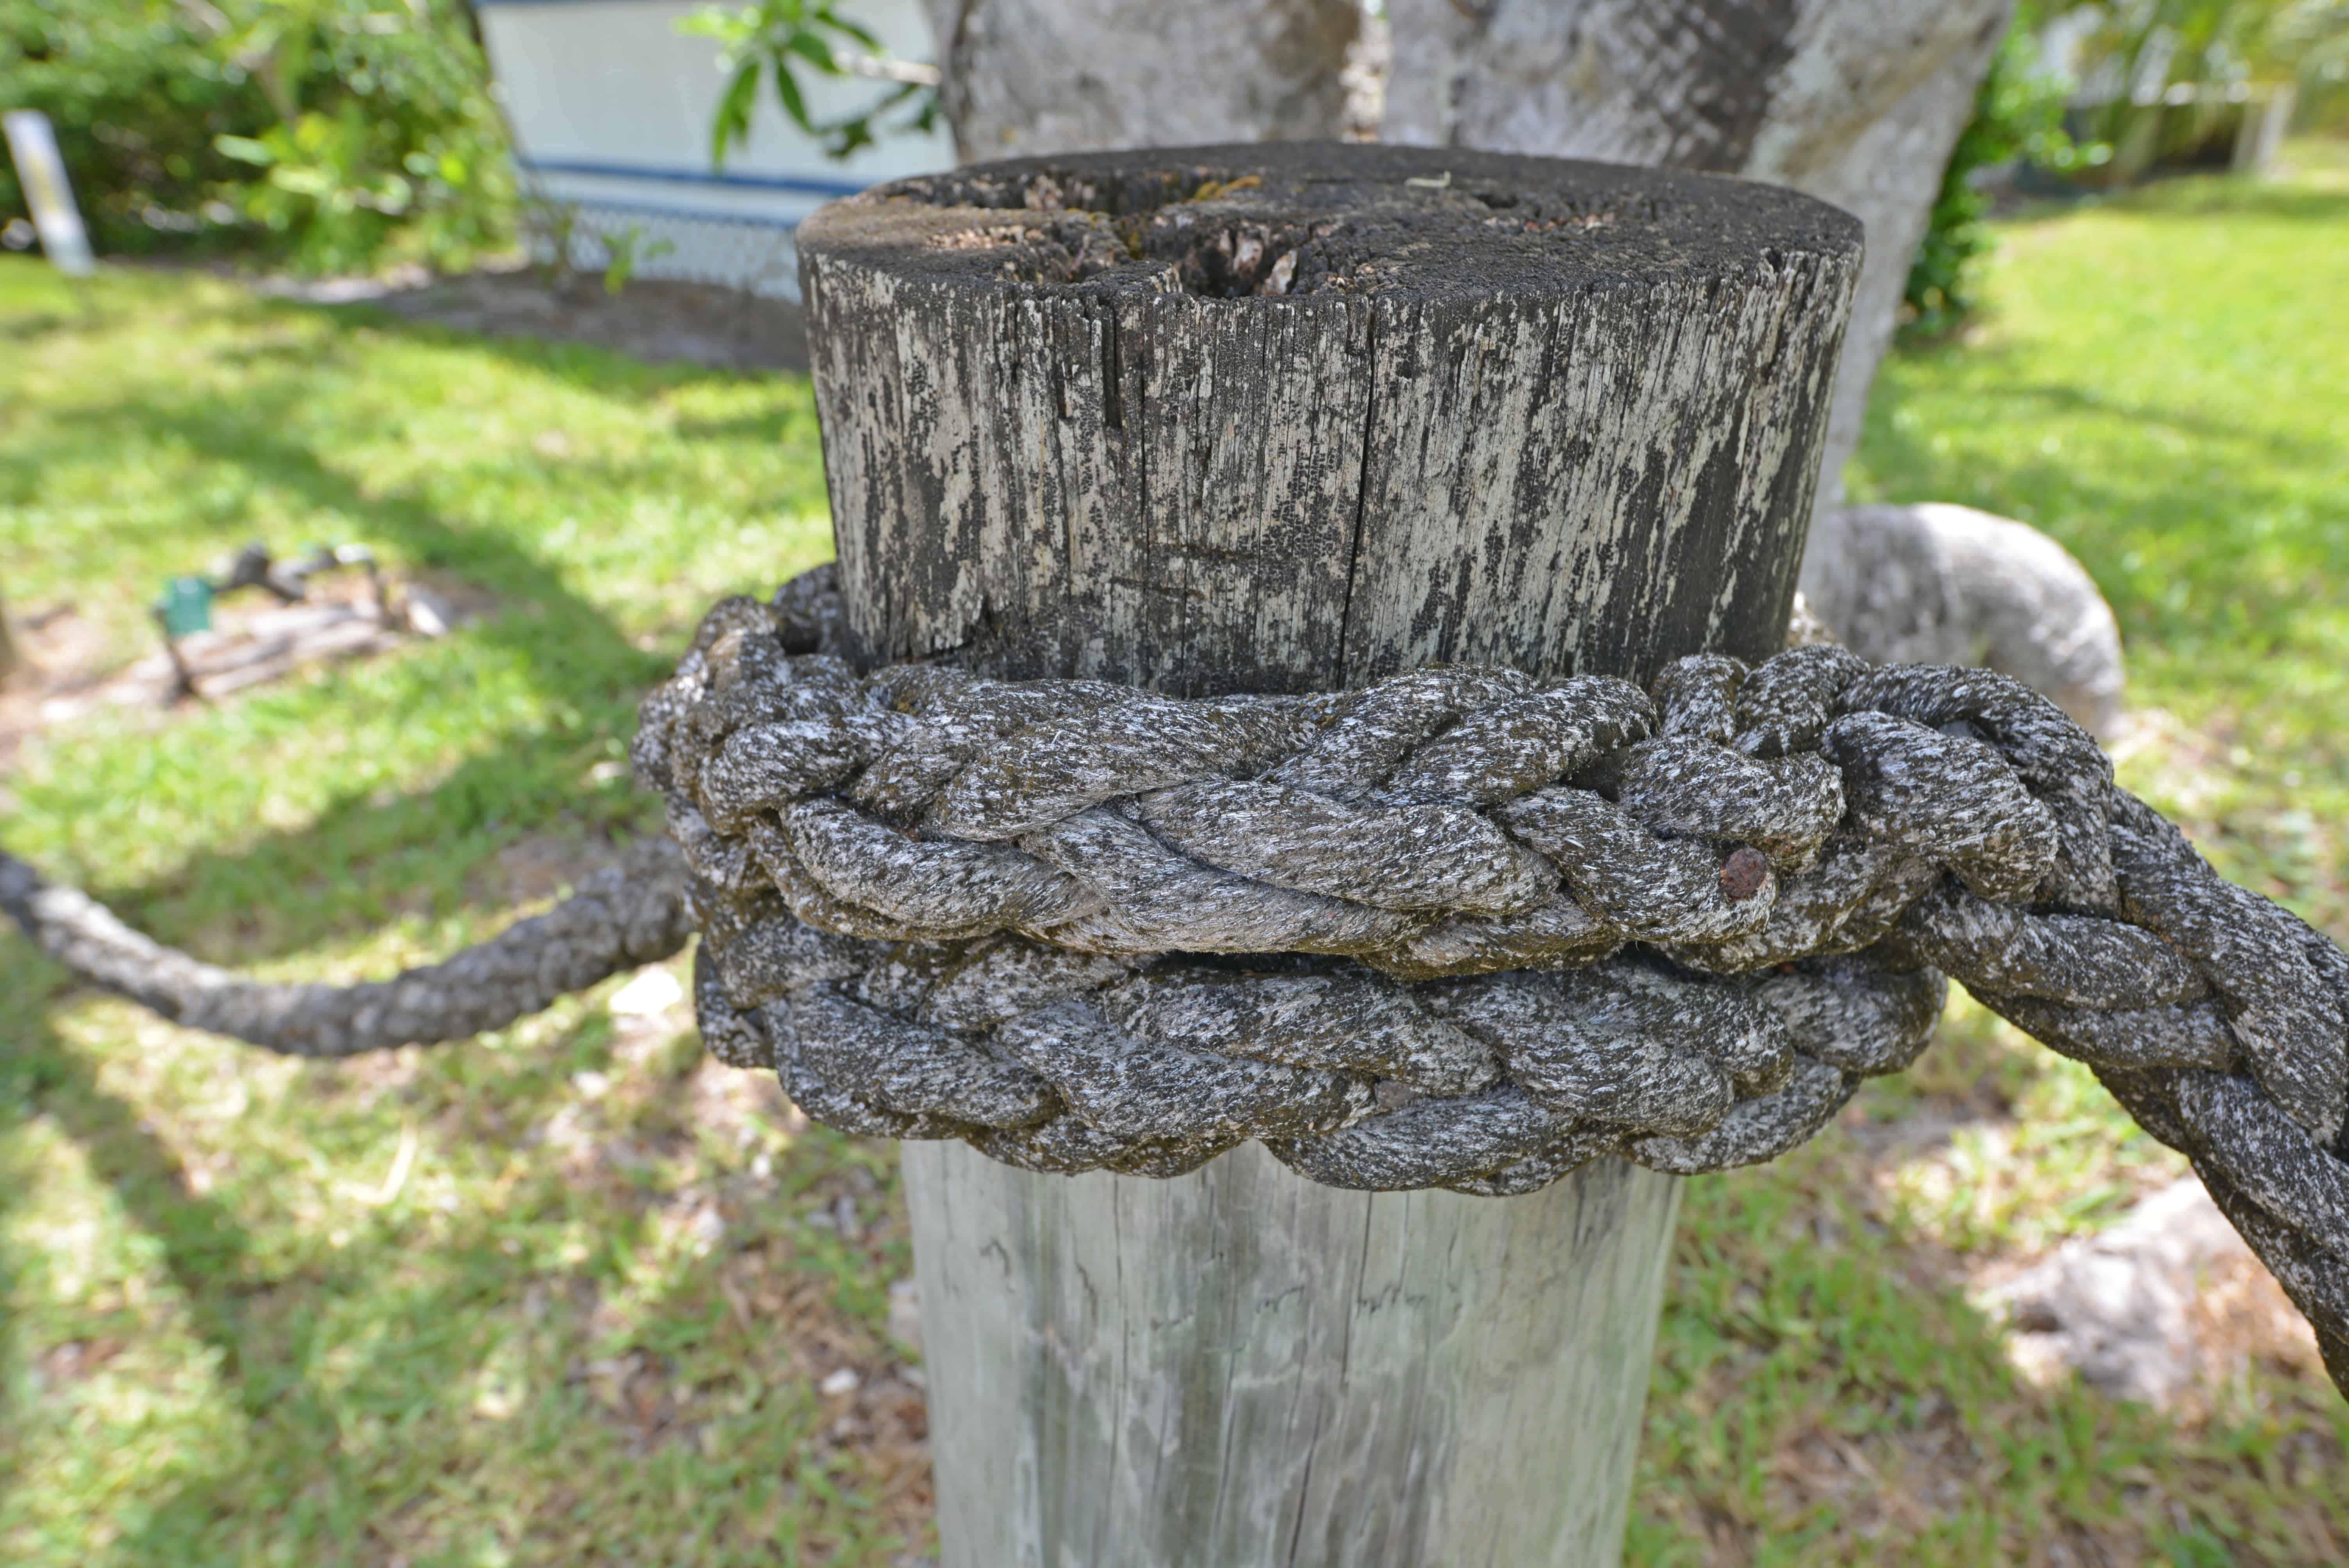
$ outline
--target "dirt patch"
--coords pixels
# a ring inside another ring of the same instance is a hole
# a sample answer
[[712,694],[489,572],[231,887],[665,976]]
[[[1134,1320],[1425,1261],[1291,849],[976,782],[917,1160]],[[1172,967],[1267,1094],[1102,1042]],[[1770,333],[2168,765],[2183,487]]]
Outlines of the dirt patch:
[[605,291],[597,278],[585,275],[558,289],[535,269],[481,270],[443,279],[336,280],[317,285],[273,285],[271,292],[327,304],[367,304],[412,321],[494,336],[514,336],[592,344],[650,362],[686,362],[722,368],[804,370],[809,366],[803,313],[796,304],[733,288],[665,280],[634,280],[616,294]]
[[[321,665],[379,654],[421,637],[436,636],[494,611],[498,600],[487,591],[445,573],[419,573],[375,581],[354,573],[314,582],[303,601],[283,605],[257,592],[215,603],[212,629],[179,639],[180,659],[201,701],[224,701]],[[157,634],[150,654],[124,665],[119,629],[65,601],[12,616],[11,624],[24,664],[0,686],[0,779],[9,774],[25,742],[46,730],[78,720],[100,708],[146,710],[161,721],[190,702],[172,658]]]
[[2066,1240],[2048,1257],[2025,1269],[1996,1258],[1992,1283],[1976,1294],[1985,1310],[2006,1320],[2011,1358],[2030,1379],[2044,1386],[2074,1373],[2110,1394],[2169,1408],[2226,1383],[2256,1358],[2299,1376],[2320,1377],[2323,1370],[2314,1335],[2194,1177],[2188,1176],[2137,1203],[2121,1222],[2096,1234]]
[[616,855],[611,844],[599,837],[586,837],[575,832],[543,831],[529,834],[502,847],[474,879],[474,895],[484,907],[512,907],[542,903],[579,884],[585,877],[614,863]]

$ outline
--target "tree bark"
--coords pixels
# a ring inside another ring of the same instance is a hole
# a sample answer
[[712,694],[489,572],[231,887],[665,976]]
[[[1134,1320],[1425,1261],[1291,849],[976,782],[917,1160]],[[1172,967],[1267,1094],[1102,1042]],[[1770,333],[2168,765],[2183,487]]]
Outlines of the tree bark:
[[[899,183],[826,208],[800,231],[802,279],[851,643],[865,660],[946,657],[1001,676],[1092,676],[1187,694],[1338,687],[1439,660],[1641,676],[1687,652],[1765,655],[1783,640],[1858,247],[1849,218],[1785,191],[1681,174],[1464,153],[1324,144],[1218,148],[1026,160]],[[905,1163],[929,1350],[933,1442],[947,1564],[1502,1566],[1610,1563],[1619,1550],[1676,1191],[1670,1181],[1610,1161],[1517,1200],[1333,1191],[1307,1182],[1248,1147],[1175,1181],[1038,1176],[994,1164],[959,1145],[910,1146]]]
[[1177,5],[1154,0],[926,0],[945,74],[944,107],[964,160],[1087,150],[1216,141],[1333,138],[1340,134],[1347,97],[1340,75],[1361,22],[1359,0],[1192,0]]
[[1841,469],[1857,447],[1868,389],[1894,330],[1909,265],[1926,227],[1946,163],[2013,10],[2013,0],[1503,0],[1471,7],[1443,0],[1389,0],[1394,49],[1383,133],[1389,141],[1618,160],[1730,173],[1792,187],[1854,211],[1867,225],[1868,253],[1845,346],[1824,466],[1823,500],[1839,495]]

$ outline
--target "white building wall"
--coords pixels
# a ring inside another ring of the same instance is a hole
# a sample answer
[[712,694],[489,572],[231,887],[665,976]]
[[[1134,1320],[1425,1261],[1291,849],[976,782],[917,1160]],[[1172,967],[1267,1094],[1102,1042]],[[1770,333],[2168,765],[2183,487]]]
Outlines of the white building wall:
[[[796,259],[789,238],[796,224],[824,201],[889,179],[952,167],[954,148],[942,122],[933,132],[889,135],[844,161],[833,160],[787,119],[763,79],[748,146],[736,145],[721,171],[710,165],[710,123],[726,82],[712,39],[678,33],[678,23],[699,9],[699,0],[476,0],[498,91],[516,136],[517,159],[527,190],[573,206],[577,215],[580,261],[600,266],[605,253],[596,236],[637,228],[645,242],[667,241],[674,250],[638,263],[637,275],[722,284],[796,298]],[[929,29],[916,0],[854,0],[847,14],[878,36],[893,57],[917,62],[935,58]],[[812,115],[821,123],[856,113],[887,91],[886,84],[861,78],[821,78],[801,72]]]

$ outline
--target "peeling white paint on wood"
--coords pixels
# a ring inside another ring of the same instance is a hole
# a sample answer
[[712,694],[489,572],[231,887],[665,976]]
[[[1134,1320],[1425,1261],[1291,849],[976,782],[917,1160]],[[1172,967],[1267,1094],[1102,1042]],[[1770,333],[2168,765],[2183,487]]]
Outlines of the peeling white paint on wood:
[[[1179,692],[1329,689],[1434,661],[1496,661],[1539,674],[1648,673],[1671,655],[1713,648],[1757,658],[1774,650],[1785,624],[1857,247],[1848,218],[1787,191],[1699,177],[1462,152],[1292,144],[1033,160],[894,186],[826,209],[802,233],[816,384],[851,629],[876,660],[954,653],[1007,675],[1081,675]],[[1296,257],[1297,290],[1278,298],[1193,275],[1248,245]],[[1118,156],[1164,170],[1163,201],[1118,184]],[[1070,256],[1094,251],[1112,265],[1072,272]],[[1334,183],[1313,172],[1332,159],[1352,177]]]
[[[943,655],[999,676],[1088,676],[1184,693],[1326,689],[1442,660],[1640,675],[1686,652],[1769,653],[1783,642],[1859,245],[1851,219],[1787,191],[1682,175],[1448,151],[1295,144],[1049,159],[968,170],[839,203],[802,231],[814,373],[852,641],[874,660]],[[1619,1547],[1677,1189],[1670,1179],[1606,1161],[1526,1198],[1341,1191],[1307,1182],[1251,1144],[1174,1181],[1028,1174],[950,1142],[905,1145],[946,1562],[952,1568],[1518,1568],[1613,1563]]]

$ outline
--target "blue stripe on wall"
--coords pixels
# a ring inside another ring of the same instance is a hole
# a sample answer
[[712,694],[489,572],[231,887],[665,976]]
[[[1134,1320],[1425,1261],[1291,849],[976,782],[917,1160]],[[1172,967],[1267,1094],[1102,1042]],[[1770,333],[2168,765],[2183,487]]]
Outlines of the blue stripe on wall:
[[[535,172],[639,180],[726,188],[762,190],[831,197],[854,195],[868,188],[867,182],[829,180],[803,176],[740,174],[692,170],[670,166],[558,159],[519,158],[516,161],[523,169]],[[531,3],[555,3],[552,0],[527,0]]]
[[794,232],[799,225],[797,221],[740,213],[724,210],[664,204],[597,197],[579,198],[574,204],[586,209],[637,213],[652,216],[779,230],[785,232]]

